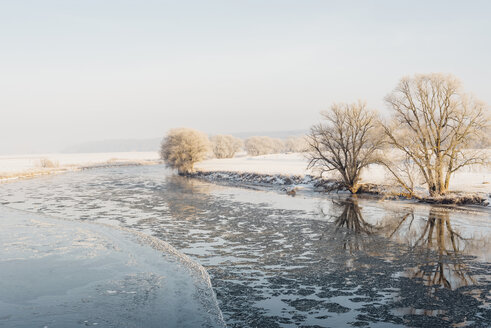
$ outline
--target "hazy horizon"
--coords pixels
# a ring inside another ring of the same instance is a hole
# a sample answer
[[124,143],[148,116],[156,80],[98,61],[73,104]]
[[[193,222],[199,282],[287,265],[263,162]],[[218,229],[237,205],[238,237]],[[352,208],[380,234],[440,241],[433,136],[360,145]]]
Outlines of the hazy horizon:
[[352,102],[364,98],[370,107],[385,111],[383,99],[403,76],[431,72],[452,73],[462,81],[465,89],[490,104],[491,48],[489,41],[491,3],[484,1],[414,1],[406,3],[390,1],[243,1],[181,1],[176,3],[159,1],[0,1],[0,41],[3,46],[0,55],[0,107],[2,120],[0,154],[59,151],[69,146],[91,141],[115,139],[144,139],[160,137],[170,128],[186,126],[201,130],[209,134],[251,131],[281,131],[305,129],[320,120],[319,112],[335,102]]

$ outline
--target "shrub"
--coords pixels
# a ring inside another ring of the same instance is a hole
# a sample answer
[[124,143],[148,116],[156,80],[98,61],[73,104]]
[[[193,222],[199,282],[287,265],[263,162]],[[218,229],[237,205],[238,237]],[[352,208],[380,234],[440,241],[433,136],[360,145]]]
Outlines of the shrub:
[[284,151],[284,145],[282,140],[269,137],[265,136],[255,136],[248,138],[245,142],[245,149],[248,155],[255,156],[268,154],[279,153]]
[[216,158],[230,158],[234,157],[235,153],[241,149],[243,145],[243,143],[241,139],[234,137],[230,135],[215,135],[211,139],[212,150]]
[[297,137],[290,137],[285,140],[284,145],[285,145],[284,150],[287,152],[304,152],[308,151],[309,148],[308,143],[305,138],[306,137],[299,136]]
[[207,153],[210,149],[210,143],[208,137],[203,133],[193,129],[185,128],[171,129],[161,142],[160,155],[161,157],[169,167],[177,169],[180,175],[184,175],[194,171],[194,164],[205,159]]
[[59,163],[56,161],[52,161],[47,158],[41,158],[39,161],[39,166],[43,168],[54,168],[59,167]]

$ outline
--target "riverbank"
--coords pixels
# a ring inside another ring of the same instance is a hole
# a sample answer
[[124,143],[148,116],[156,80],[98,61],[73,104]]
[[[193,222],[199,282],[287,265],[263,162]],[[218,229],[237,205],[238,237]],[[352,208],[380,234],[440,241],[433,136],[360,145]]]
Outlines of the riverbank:
[[0,156],[0,183],[41,176],[96,168],[123,166],[146,165],[151,165],[161,163],[157,152],[118,152],[114,153],[101,153],[51,154],[19,155],[6,155]]
[[[293,196],[299,191],[305,190],[319,192],[348,192],[338,180],[335,175],[319,178],[317,172],[307,169],[307,161],[302,154],[292,153],[257,156],[253,157],[249,156],[238,157],[229,159],[214,159],[201,162],[196,165],[197,171],[189,176],[208,181],[248,187],[273,188],[282,190]],[[417,201],[436,204],[459,205],[468,205],[491,206],[491,171],[487,168],[474,168],[457,173],[453,178],[449,195],[444,197],[428,197],[423,185],[417,188],[421,196]],[[402,190],[393,183],[390,177],[381,166],[373,165],[362,173],[362,185],[360,193],[374,195],[381,199],[408,199]]]

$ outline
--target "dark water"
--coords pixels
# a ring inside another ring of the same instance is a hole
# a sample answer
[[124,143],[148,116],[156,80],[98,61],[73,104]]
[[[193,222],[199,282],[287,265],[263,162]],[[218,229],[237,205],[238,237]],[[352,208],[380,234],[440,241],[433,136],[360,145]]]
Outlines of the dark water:
[[222,311],[229,327],[256,327],[423,326],[427,327],[466,326],[484,327],[491,326],[490,292],[491,279],[489,255],[491,230],[490,213],[485,210],[470,212],[399,203],[383,203],[365,199],[350,199],[345,196],[301,195],[294,198],[275,192],[269,192],[219,186],[175,176],[160,166],[92,170],[0,185],[0,201],[5,205],[67,218],[104,222],[136,229],[163,239],[202,264],[209,272]]

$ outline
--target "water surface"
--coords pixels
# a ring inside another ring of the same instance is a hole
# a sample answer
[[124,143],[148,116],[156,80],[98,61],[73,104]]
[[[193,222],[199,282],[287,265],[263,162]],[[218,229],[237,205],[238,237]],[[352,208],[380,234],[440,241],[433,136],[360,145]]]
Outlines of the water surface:
[[381,202],[365,199],[352,199],[342,195],[300,195],[294,198],[275,191],[260,191],[220,186],[176,176],[161,166],[148,166],[91,170],[0,185],[0,200],[4,205],[72,219],[102,222],[126,227],[147,233],[166,241],[204,266],[210,274],[216,295],[228,326],[235,327],[337,327],[346,325],[380,327],[415,326],[470,326],[483,327],[491,325],[490,295],[491,279],[489,258],[491,226],[487,210],[463,211],[405,203]]

